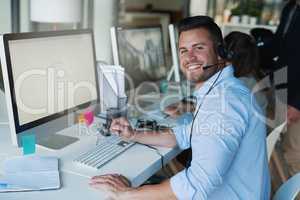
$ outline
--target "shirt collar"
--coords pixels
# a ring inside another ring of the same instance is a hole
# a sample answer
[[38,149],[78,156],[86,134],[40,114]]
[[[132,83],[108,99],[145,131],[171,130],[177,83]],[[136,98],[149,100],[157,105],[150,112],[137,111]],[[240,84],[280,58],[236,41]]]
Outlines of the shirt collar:
[[[228,65],[224,67],[223,70],[221,70],[216,73],[206,81],[204,83],[202,86],[194,91],[193,95],[197,97],[203,96],[207,92],[214,82],[216,83],[214,84],[215,86],[222,82],[224,80],[230,78],[234,76],[234,70],[232,65]],[[218,77],[219,73],[221,73],[217,81],[215,82],[216,78]]]

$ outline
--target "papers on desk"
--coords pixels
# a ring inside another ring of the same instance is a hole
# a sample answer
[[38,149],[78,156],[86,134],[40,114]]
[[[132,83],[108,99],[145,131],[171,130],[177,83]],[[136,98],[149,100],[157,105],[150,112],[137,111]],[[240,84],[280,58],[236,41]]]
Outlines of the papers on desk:
[[101,110],[104,111],[108,109],[109,108],[115,108],[119,106],[119,102],[118,101],[120,97],[126,97],[125,92],[125,73],[124,69],[120,66],[114,65],[107,65],[99,63],[98,64],[98,73],[99,89],[101,100]]
[[56,189],[60,188],[60,181],[58,167],[58,158],[52,157],[44,157],[32,155],[27,156],[21,156],[10,158],[4,161],[3,165],[4,177],[0,179],[0,192],[23,191],[39,190]]

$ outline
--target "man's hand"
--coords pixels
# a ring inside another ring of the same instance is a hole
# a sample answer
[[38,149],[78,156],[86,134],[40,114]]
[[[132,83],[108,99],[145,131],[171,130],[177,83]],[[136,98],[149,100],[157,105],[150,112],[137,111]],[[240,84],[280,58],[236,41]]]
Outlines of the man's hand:
[[132,188],[130,188],[130,183],[124,176],[116,174],[110,174],[108,175],[104,175],[92,177],[89,184],[92,187],[96,189],[98,189],[102,191],[106,194],[109,199],[119,200],[123,199],[127,199],[126,198],[125,192],[132,190]]
[[298,120],[299,122],[300,116],[300,111],[294,107],[290,106],[288,106],[287,115],[287,121],[288,125],[290,125],[297,122]]
[[179,103],[175,103],[173,104],[172,104],[168,106],[164,109],[164,113],[165,113],[172,117],[176,117],[180,115],[179,108],[178,109]]
[[125,139],[130,140],[134,137],[135,133],[127,119],[123,117],[120,118],[114,119],[113,120],[110,129],[111,132],[119,134],[119,136],[120,136]]
[[116,200],[131,200],[135,199],[142,200],[146,199],[153,200],[161,199],[170,200],[176,200],[176,197],[171,188],[170,179],[165,181],[160,184],[142,186],[138,188],[131,188],[128,180],[123,176],[115,174],[110,175],[106,175],[98,176],[93,177],[90,181],[90,186],[97,189],[101,190],[106,196],[105,197],[109,199]]

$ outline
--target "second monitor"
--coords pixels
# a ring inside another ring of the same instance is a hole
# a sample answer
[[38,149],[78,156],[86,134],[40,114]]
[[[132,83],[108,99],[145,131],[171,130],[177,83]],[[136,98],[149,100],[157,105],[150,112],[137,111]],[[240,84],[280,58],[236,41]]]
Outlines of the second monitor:
[[131,28],[111,27],[111,35],[113,51],[114,64],[119,65],[125,68],[125,73],[127,74],[126,83],[126,90],[132,89],[138,87],[139,84],[145,81],[156,81],[164,77],[167,71],[166,67],[165,54],[163,46],[163,37],[162,30],[160,26],[154,27]]

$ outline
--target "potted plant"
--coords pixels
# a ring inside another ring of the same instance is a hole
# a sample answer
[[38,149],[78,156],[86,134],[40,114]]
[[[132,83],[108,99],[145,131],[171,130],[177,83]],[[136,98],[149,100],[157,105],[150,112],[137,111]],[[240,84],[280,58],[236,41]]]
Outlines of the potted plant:
[[260,0],[259,2],[254,0],[248,0],[247,3],[247,13],[250,17],[250,24],[255,25],[257,23],[258,19],[261,15],[262,10],[263,6],[262,2]]
[[231,17],[230,22],[235,24],[239,23],[241,14],[242,14],[241,8],[240,4],[238,4],[233,8],[231,10]]
[[243,0],[245,1],[240,1],[236,4],[234,8],[231,9],[232,20],[230,21],[235,22],[239,21],[240,16],[242,18],[241,22],[244,24],[256,24],[257,21],[261,14],[263,6],[263,4],[261,1],[253,0]]

